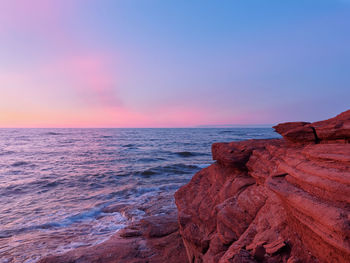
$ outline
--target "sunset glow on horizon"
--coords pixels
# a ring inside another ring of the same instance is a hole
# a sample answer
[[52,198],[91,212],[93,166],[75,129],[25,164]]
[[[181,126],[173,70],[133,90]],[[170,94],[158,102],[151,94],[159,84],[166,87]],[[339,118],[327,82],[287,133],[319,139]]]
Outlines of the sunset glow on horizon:
[[0,0],[0,128],[14,127],[195,127],[200,125],[253,124],[274,124],[279,122],[304,120],[311,121],[328,118],[349,108],[350,88],[350,0],[264,1],[253,0],[245,1],[153,1],[33,0]]

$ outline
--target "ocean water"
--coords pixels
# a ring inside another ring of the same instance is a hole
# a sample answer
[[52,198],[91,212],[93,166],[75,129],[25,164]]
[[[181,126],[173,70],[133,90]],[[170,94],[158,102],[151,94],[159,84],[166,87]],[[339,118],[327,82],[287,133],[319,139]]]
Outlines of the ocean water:
[[[280,137],[269,128],[195,128],[191,129],[0,129],[0,263],[11,262],[35,262],[45,255],[61,253],[77,247],[97,244],[107,239],[131,220],[138,220],[144,213],[136,208],[138,204],[165,193],[171,195],[180,187],[189,181],[196,172],[212,163],[210,148],[213,142],[224,142],[254,139],[274,138]],[[111,213],[104,213],[102,208],[119,203],[134,205],[135,209],[129,217],[117,212]]]

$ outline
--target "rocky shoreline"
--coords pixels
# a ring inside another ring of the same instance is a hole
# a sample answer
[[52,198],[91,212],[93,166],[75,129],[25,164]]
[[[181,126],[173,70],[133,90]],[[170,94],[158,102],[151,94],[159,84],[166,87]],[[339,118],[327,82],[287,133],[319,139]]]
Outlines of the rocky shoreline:
[[[118,212],[124,215],[131,223],[125,228],[120,230],[114,235],[106,241],[97,245],[93,246],[77,248],[60,255],[53,255],[47,256],[40,260],[39,263],[62,263],[75,262],[86,263],[91,262],[98,263],[132,262],[130,263],[152,262],[159,263],[167,261],[170,262],[187,262],[187,257],[179,231],[177,220],[177,212],[174,200],[173,194],[169,193],[163,193],[158,196],[151,197],[143,203],[138,205],[137,207],[126,204],[117,204],[106,207],[103,212],[108,213]],[[137,216],[134,211],[143,211],[142,216]]]
[[189,262],[311,262],[350,262],[350,111],[347,111],[331,119],[313,123],[297,122],[280,124],[273,128],[282,135],[284,139],[262,140],[253,140],[238,142],[213,144],[212,149],[213,158],[217,162],[196,174],[190,182],[175,194],[179,215],[180,230],[188,256]]
[[[215,143],[212,147],[212,153],[215,163],[197,173],[188,184],[179,189],[174,196],[177,208],[168,206],[173,202],[171,195],[160,196],[142,208],[146,215],[143,219],[134,222],[105,242],[95,246],[75,249],[63,255],[45,257],[40,263],[61,262],[205,262],[286,262],[290,263],[303,262],[350,262],[350,110],[331,119],[315,123],[297,122],[280,124],[273,128],[284,138],[267,140],[252,140],[228,143]],[[111,211],[119,211],[126,208],[117,204]]]

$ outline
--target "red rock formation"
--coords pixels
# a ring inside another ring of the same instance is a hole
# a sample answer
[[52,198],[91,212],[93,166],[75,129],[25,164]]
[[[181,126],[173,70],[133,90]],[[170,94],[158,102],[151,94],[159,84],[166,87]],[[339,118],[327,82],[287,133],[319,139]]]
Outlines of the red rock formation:
[[178,232],[176,217],[170,216],[155,216],[151,218],[146,218],[135,224],[129,226],[118,233],[107,241],[92,247],[84,247],[75,249],[61,255],[48,256],[38,261],[41,263],[68,263],[73,262],[96,263],[132,263],[151,262],[155,263],[174,262],[186,262],[186,258],[181,238]]
[[[150,262],[154,263],[175,262],[182,263],[187,261],[185,249],[178,228],[176,208],[171,209],[173,202],[173,197],[169,194],[165,193],[157,197],[154,197],[137,208],[145,212],[146,216],[139,220],[134,221],[132,224],[121,230],[108,240],[100,244],[93,246],[77,248],[60,255],[52,255],[42,258],[39,263],[69,263],[73,262],[90,263],[141,263]],[[125,204],[117,204],[104,208],[105,213],[121,212],[128,217],[132,217],[132,212],[136,207]]]
[[181,235],[185,245],[189,262],[346,262],[350,262],[350,143],[350,110],[331,119],[313,123],[300,122],[280,124],[273,128],[285,138],[270,140],[252,140],[240,142],[212,144],[212,152],[215,163],[196,174],[188,184],[184,186],[175,194]]

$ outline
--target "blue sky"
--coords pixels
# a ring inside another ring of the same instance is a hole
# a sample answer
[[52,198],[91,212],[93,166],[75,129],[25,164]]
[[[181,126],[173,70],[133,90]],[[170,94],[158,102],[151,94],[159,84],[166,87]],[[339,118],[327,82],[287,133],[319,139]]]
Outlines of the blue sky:
[[343,0],[263,1],[254,0],[236,1],[165,1],[127,0],[123,1],[61,0],[32,0],[30,6],[19,0],[0,0],[0,30],[2,37],[0,44],[0,82],[3,96],[0,100],[0,127],[181,127],[219,124],[256,124],[303,120],[312,121],[328,118],[349,108],[350,88],[350,1]]

